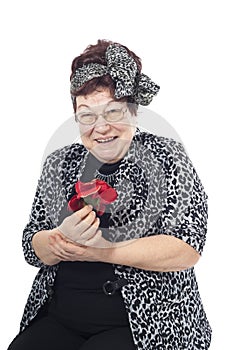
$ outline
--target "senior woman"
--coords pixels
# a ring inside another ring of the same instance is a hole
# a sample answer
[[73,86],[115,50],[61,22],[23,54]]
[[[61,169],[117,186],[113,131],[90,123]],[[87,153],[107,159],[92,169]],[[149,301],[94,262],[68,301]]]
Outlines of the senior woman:
[[160,88],[141,71],[141,60],[124,45],[99,39],[96,45],[89,45],[84,52],[72,61],[71,92],[76,120],[79,126],[82,144],[75,143],[57,150],[46,158],[38,185],[29,221],[23,233],[23,246],[26,262],[40,268],[33,284],[24,312],[19,333],[10,345],[9,350],[91,350],[95,349],[148,350],[168,349],[175,350],[197,350],[210,348],[211,330],[202,305],[195,276],[194,267],[202,253],[206,237],[207,197],[195,171],[181,144],[174,140],[140,131],[137,127],[137,108],[139,104],[148,105]]

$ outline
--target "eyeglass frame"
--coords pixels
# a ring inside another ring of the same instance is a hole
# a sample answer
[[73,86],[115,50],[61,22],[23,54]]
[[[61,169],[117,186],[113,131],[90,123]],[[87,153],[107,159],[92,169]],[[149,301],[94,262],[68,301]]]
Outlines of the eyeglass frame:
[[[125,113],[126,113],[128,109],[127,107],[123,107],[119,110],[121,110],[122,113],[123,111],[121,118],[115,121],[108,121],[106,118],[106,114],[111,111],[107,111],[102,113],[97,113],[91,112],[94,116],[95,114],[95,119],[93,123],[84,123],[80,121],[77,114],[75,112],[74,117],[75,115],[75,121],[78,122],[83,125],[91,125],[95,124],[99,117],[100,116],[102,116],[105,120],[106,121],[111,124],[114,123],[118,122],[124,118],[125,117]],[[124,111],[122,110],[125,109]]]

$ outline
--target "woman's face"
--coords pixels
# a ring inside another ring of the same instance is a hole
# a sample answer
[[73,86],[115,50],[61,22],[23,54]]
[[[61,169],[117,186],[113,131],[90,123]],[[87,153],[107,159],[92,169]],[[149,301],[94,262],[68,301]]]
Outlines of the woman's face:
[[[114,163],[123,158],[128,150],[136,129],[136,116],[131,115],[131,114],[127,108],[127,103],[114,100],[111,96],[109,90],[105,89],[98,91],[96,91],[86,96],[77,96],[76,99],[77,104],[76,115],[81,116],[91,113],[98,115],[98,117],[95,123],[90,125],[86,125],[79,122],[79,126],[81,137],[83,144],[96,158],[105,163]],[[109,122],[104,119],[103,114],[111,110],[115,110],[120,108],[124,112],[124,116],[120,121],[114,122]]]

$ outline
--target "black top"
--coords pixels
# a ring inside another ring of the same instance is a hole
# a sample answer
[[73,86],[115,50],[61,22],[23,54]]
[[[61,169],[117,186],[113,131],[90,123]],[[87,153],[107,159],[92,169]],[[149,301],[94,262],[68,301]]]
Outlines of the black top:
[[[85,289],[101,289],[104,282],[108,280],[116,280],[116,278],[112,264],[101,262],[61,262],[57,273],[55,289],[61,287],[75,288],[80,290]],[[86,182],[91,181],[94,177],[96,169],[102,174],[106,175],[113,174],[118,168],[121,162],[121,160],[115,163],[102,163],[90,153],[89,153],[84,171],[80,179],[81,181]],[[104,232],[108,231],[110,214],[107,209],[106,212],[100,217],[100,227],[104,237]],[[61,212],[59,223],[60,224],[66,216],[71,215],[67,210],[67,205],[65,205]],[[113,187],[114,185],[114,181],[105,180]],[[75,193],[75,189],[74,187],[70,199]]]

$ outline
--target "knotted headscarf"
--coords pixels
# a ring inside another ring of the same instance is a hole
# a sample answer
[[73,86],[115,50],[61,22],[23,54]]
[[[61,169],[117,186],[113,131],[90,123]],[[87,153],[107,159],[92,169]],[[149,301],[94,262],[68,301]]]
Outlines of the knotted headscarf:
[[100,77],[109,74],[115,83],[115,98],[119,99],[127,96],[131,96],[135,103],[145,106],[149,104],[161,88],[153,82],[147,75],[138,72],[137,64],[134,59],[130,56],[125,48],[116,44],[110,44],[105,52],[106,65],[95,63],[84,64],[81,68],[77,68],[71,80],[71,95],[74,96],[78,89],[88,81],[94,78]]

